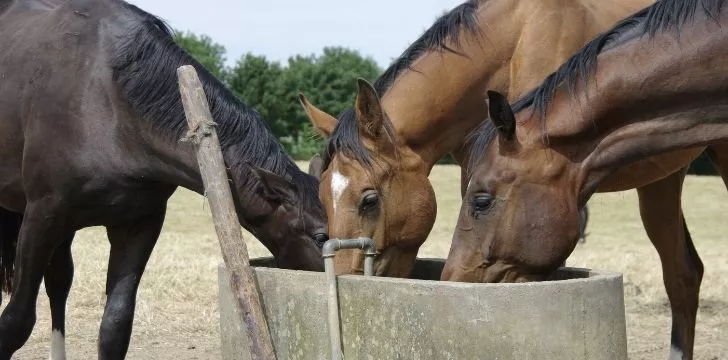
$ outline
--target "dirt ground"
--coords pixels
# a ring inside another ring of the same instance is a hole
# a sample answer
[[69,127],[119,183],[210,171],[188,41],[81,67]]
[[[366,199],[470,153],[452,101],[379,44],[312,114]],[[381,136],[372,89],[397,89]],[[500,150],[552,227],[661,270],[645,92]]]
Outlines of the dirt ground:
[[[166,224],[143,278],[137,300],[137,309],[128,359],[220,359],[216,275],[216,267],[222,260],[207,206],[201,196],[182,189],[175,194],[170,202]],[[639,219],[635,191],[598,195],[590,201],[591,215],[587,243],[577,247],[566,265],[618,271],[624,274],[628,338],[630,359],[666,359],[669,349],[669,307],[662,283],[659,259],[646,236]],[[728,359],[728,242],[724,234],[728,233],[728,194],[719,178],[688,177],[684,192],[684,206],[691,233],[706,269],[701,292],[701,305],[698,315],[696,347],[696,359]],[[95,359],[97,334],[104,303],[104,285],[109,247],[103,228],[90,228],[79,232],[73,245],[76,273],[68,305],[67,332],[67,347],[69,359]],[[423,257],[446,257],[459,207],[459,168],[452,166],[437,166],[430,177],[438,194],[438,219],[430,238],[419,254]],[[38,303],[38,320],[31,338],[13,358],[20,359],[47,359],[50,348],[50,318],[47,299],[42,288]],[[251,235],[245,234],[253,256],[267,256],[267,252]]]

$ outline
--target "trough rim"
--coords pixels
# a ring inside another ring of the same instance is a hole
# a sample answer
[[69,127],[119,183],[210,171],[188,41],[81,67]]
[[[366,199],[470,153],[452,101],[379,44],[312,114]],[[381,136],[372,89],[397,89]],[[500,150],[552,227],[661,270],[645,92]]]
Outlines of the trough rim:
[[[595,282],[612,280],[623,281],[623,274],[613,271],[601,270],[579,267],[559,267],[560,270],[586,274],[587,277],[558,280],[552,280],[536,282],[510,283],[473,283],[449,281],[413,279],[357,275],[357,274],[338,275],[336,279],[351,281],[374,281],[387,283],[430,286],[434,285],[468,289],[477,288],[518,288],[541,287],[568,286],[573,284],[584,283],[592,284]],[[324,272],[317,272],[313,271],[284,269],[261,266],[251,266],[255,272],[268,273],[273,274],[277,273],[290,275],[297,274],[308,274],[316,276],[325,276]],[[417,260],[432,261],[441,261],[446,260],[441,258],[417,258]],[[271,257],[259,257],[250,259],[251,261],[274,259]],[[219,268],[226,268],[224,263],[220,263]]]

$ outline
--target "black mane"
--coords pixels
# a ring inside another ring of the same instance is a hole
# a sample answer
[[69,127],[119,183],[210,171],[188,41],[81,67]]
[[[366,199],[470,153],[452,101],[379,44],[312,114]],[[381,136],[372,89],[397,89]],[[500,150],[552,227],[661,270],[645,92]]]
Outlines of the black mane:
[[[355,159],[369,169],[371,169],[371,155],[361,142],[355,111],[353,108],[348,108],[339,115],[337,124],[328,141],[322,157],[323,163],[323,169],[328,168],[334,154],[340,152],[344,155]],[[392,122],[386,122],[390,127]]]
[[671,31],[679,32],[683,26],[693,19],[697,11],[701,11],[709,17],[715,19],[720,15],[725,0],[659,0],[654,4],[622,20],[610,30],[603,33],[594,38],[562,65],[553,73],[547,77],[541,85],[514,103],[512,109],[516,112],[531,106],[543,116],[548,109],[549,105],[557,89],[566,84],[572,94],[580,78],[586,84],[596,71],[598,55],[622,38],[627,32],[636,31],[638,36],[648,35],[652,37],[659,32]]
[[[375,82],[374,86],[378,93],[382,94],[388,90],[400,74],[406,70],[411,70],[411,64],[426,52],[431,51],[446,51],[458,53],[461,48],[460,30],[464,28],[471,34],[478,34],[478,26],[477,11],[479,0],[468,0],[443,15],[396,59]],[[446,44],[448,40],[453,43],[451,47]]]
[[[716,20],[720,14],[725,0],[658,0],[656,3],[622,20],[611,29],[594,38],[545,79],[541,85],[513,103],[512,108],[515,113],[531,107],[538,115],[543,127],[547,110],[557,90],[565,85],[570,94],[574,93],[579,80],[585,85],[595,73],[599,54],[623,41],[630,39],[634,36],[642,36],[647,35],[652,37],[659,32],[670,31],[679,32],[683,26],[692,21],[697,13],[701,12],[710,18]],[[469,169],[474,169],[494,136],[494,127],[491,121],[487,120],[473,133],[470,145],[470,155]]]
[[[472,34],[478,34],[477,8],[480,0],[468,0],[443,15],[396,59],[375,82],[374,86],[378,94],[382,95],[390,88],[399,75],[407,70],[411,70],[412,63],[428,51],[445,51],[458,53],[461,48],[461,29],[465,29]],[[371,153],[362,145],[359,135],[356,116],[353,108],[349,108],[340,114],[337,125],[330,137],[326,148],[323,154],[323,163],[324,169],[328,167],[334,153],[340,152],[344,155],[352,158],[371,169]],[[394,140],[394,132],[391,122],[384,120],[385,130]],[[447,45],[448,40],[453,45]]]
[[119,1],[128,10],[134,13],[140,20],[127,37],[114,47],[111,63],[114,79],[121,87],[124,94],[132,106],[145,120],[150,122],[153,129],[167,139],[176,142],[186,134],[187,124],[178,86],[177,68],[184,65],[193,65],[198,73],[208,100],[222,148],[226,154],[226,161],[231,169],[241,169],[245,163],[254,165],[284,177],[303,189],[306,194],[318,195],[318,185],[314,178],[301,171],[271,132],[258,112],[244,104],[216,78],[173,41],[172,32],[162,20],[132,5]]

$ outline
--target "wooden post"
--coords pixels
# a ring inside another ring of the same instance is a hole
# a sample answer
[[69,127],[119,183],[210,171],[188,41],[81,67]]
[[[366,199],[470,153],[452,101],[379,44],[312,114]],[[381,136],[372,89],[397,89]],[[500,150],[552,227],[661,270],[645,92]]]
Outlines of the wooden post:
[[186,65],[181,67],[177,71],[181,96],[189,128],[187,139],[199,145],[197,156],[206,196],[208,199],[216,231],[220,244],[223,258],[230,275],[231,288],[237,299],[237,306],[244,318],[247,332],[250,337],[252,359],[275,360],[275,355],[265,316],[259,297],[257,285],[249,261],[247,249],[235,210],[221,149],[205,93],[194,67]]

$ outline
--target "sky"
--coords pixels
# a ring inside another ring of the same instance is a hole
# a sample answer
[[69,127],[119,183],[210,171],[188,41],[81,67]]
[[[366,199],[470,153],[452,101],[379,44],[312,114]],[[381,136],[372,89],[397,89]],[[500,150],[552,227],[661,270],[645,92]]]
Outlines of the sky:
[[430,26],[439,15],[465,1],[462,0],[228,0],[126,0],[163,19],[176,30],[188,30],[198,34],[206,34],[226,48],[228,65],[232,65],[242,55],[248,52],[265,56],[269,59],[284,62],[290,56],[298,54],[307,55],[320,52],[324,46],[343,46],[357,50],[363,55],[373,57],[381,67],[385,67]]

